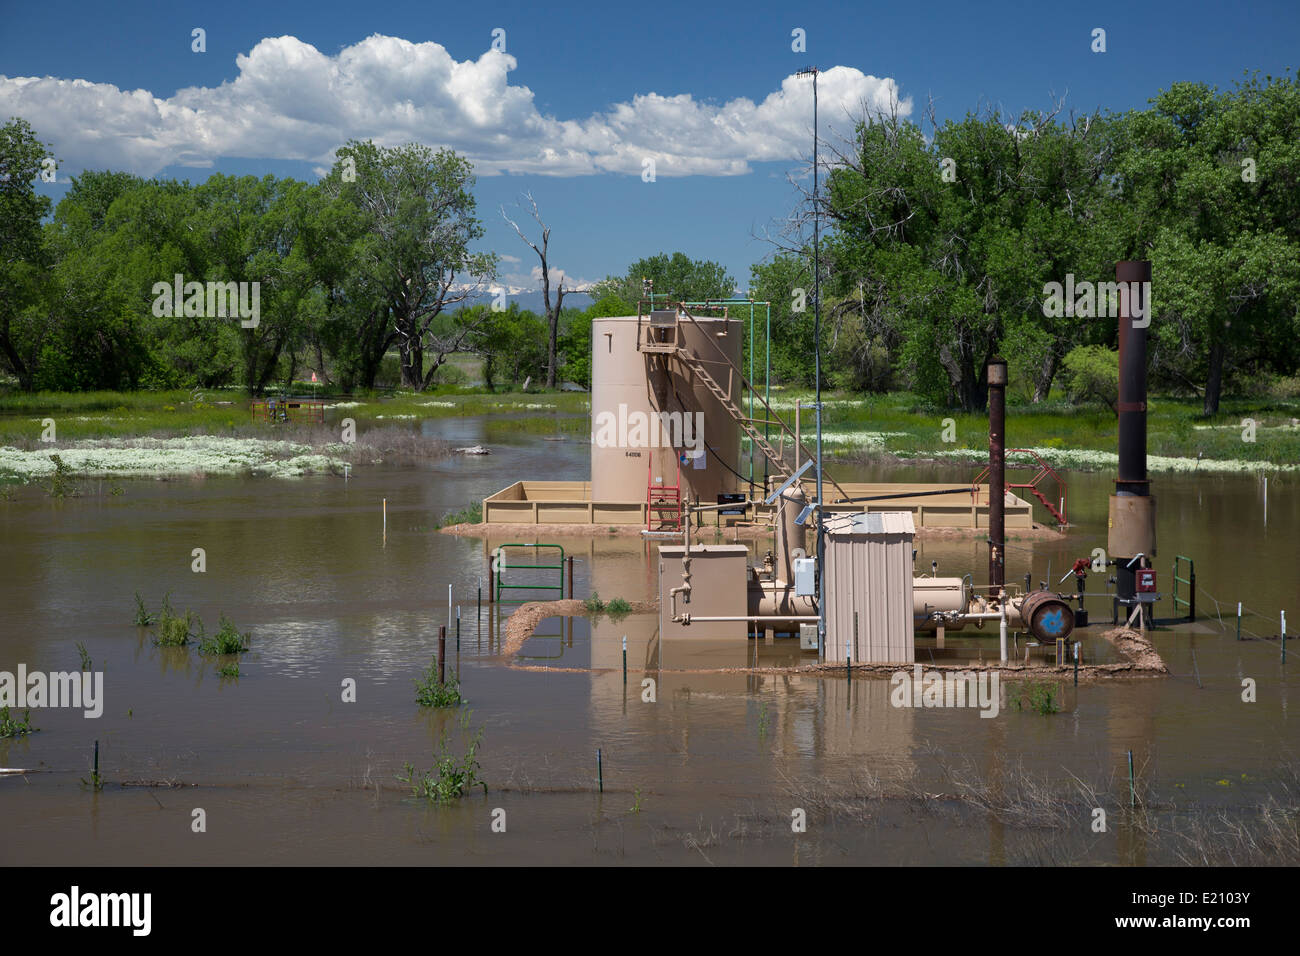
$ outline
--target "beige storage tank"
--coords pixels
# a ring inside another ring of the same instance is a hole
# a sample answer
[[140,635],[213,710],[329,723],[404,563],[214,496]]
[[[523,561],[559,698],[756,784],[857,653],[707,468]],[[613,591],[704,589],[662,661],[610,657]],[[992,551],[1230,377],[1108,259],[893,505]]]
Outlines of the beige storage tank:
[[625,316],[593,319],[592,341],[591,446],[592,499],[596,501],[646,501],[648,482],[671,486],[676,482],[681,454],[687,454],[681,469],[683,501],[696,497],[712,504],[719,493],[738,490],[740,427],[703,381],[701,369],[739,405],[742,388],[723,356],[739,367],[742,348],[742,324],[739,320],[697,316],[694,324],[687,318],[676,323],[679,343],[696,361],[685,361],[673,351],[639,351],[638,334],[649,327],[650,317]]
[[[935,612],[950,613],[965,611],[967,604],[967,593],[964,578],[919,576],[913,579],[913,609],[917,630],[936,630],[939,623],[929,617]],[[949,623],[945,627],[957,631],[963,625]]]

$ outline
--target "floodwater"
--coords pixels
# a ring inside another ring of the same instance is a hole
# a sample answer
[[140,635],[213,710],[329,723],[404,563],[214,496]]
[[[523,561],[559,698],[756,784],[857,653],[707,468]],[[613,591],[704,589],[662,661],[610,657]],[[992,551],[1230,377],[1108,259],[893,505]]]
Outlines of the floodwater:
[[[1046,715],[1004,706],[991,720],[975,709],[891,707],[888,680],[759,673],[693,673],[690,668],[794,663],[801,655],[786,639],[702,655],[656,641],[654,616],[545,621],[512,663],[497,658],[503,609],[476,606],[488,543],[434,533],[437,518],[518,478],[587,478],[587,444],[516,432],[498,418],[424,421],[429,433],[493,449],[490,457],[455,456],[420,466],[358,468],[351,478],[123,481],[124,493],[55,501],[28,487],[0,507],[0,671],[75,671],[80,641],[104,680],[104,715],[90,720],[74,709],[33,709],[34,734],[0,742],[0,766],[33,771],[0,777],[0,862],[7,864],[435,863],[1128,864],[1180,862],[1197,846],[1225,860],[1217,813],[1252,823],[1257,808],[1296,782],[1295,732],[1288,713],[1300,660],[1282,664],[1278,641],[1235,640],[1236,601],[1247,605],[1246,632],[1276,636],[1280,608],[1300,622],[1296,564],[1300,519],[1295,477],[1263,481],[1248,477],[1158,476],[1160,589],[1168,596],[1173,555],[1195,559],[1200,626],[1156,631],[1153,639],[1174,675],[1060,687],[1061,712]],[[1065,542],[1011,542],[1007,580],[1058,578],[1105,540],[1108,474],[1067,474],[1073,528]],[[132,623],[136,590],[156,609],[167,591],[173,607],[197,611],[211,634],[223,613],[254,637],[233,681],[194,648],[161,648]],[[576,557],[575,596],[652,598],[652,544],[628,538],[555,540]],[[478,731],[482,791],[445,806],[417,800],[396,778],[406,762],[428,769],[442,739],[453,750]],[[446,643],[468,704],[456,711],[420,711],[413,685],[436,654],[438,626],[448,624],[448,584],[455,604]],[[985,577],[988,546],[972,540],[918,540],[917,568]],[[969,482],[970,467],[840,467],[837,478]],[[1148,812],[1129,814],[1128,751]],[[996,628],[958,643],[996,653]],[[1085,660],[1105,660],[1106,644],[1083,632]],[[85,786],[96,740],[104,789]],[[1110,621],[1109,599],[1090,600],[1092,619]],[[1106,832],[1093,832],[1094,804],[1111,814]],[[193,549],[205,549],[206,572],[192,572]],[[1255,682],[1256,701],[1243,702],[1243,678]],[[623,636],[628,636],[629,676],[622,677]],[[797,809],[806,813],[806,832],[792,831]],[[1100,791],[1082,799],[1075,777]],[[355,702],[344,702],[344,682],[355,681]],[[193,831],[198,808],[207,830]]]

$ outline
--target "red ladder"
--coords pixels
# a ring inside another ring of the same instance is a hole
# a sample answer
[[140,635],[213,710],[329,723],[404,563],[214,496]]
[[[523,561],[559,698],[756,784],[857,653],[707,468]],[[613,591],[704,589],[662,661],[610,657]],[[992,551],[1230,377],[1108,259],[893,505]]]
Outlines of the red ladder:
[[[1026,449],[1006,449],[1005,455],[1020,453],[1030,455],[1035,461],[1034,465],[1019,464],[1007,462],[1006,468],[1035,468],[1035,474],[1029,482],[1006,482],[1004,487],[1008,490],[1015,489],[1028,490],[1047,508],[1060,527],[1068,526],[1066,506],[1067,498],[1067,487],[1065,481],[1036,452]],[[1040,483],[1048,478],[1054,482],[1058,501],[1051,501],[1038,487]],[[977,476],[972,483],[972,494],[978,502],[978,487],[989,475],[989,469],[987,465]]]
[[[647,530],[671,530],[680,531],[682,527],[682,515],[680,465],[678,461],[676,485],[670,486],[655,483],[653,475],[653,462],[648,467],[647,504]],[[656,529],[652,525],[657,521],[661,527]]]

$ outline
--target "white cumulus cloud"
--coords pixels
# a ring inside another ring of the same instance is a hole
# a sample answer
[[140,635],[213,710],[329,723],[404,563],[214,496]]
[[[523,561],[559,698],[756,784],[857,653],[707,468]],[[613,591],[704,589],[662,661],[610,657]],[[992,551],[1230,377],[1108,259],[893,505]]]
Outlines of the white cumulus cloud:
[[[479,174],[528,173],[569,176],[610,172],[640,175],[644,158],[654,158],[656,176],[744,174],[752,161],[792,160],[806,153],[810,129],[811,81],[789,76],[759,103],[743,97],[716,104],[682,93],[668,95],[649,91],[584,118],[558,118],[539,111],[532,89],[508,82],[517,60],[508,54],[489,50],[475,59],[457,61],[439,44],[375,34],[330,56],[293,36],[268,37],[236,59],[237,75],[216,87],[184,87],[168,98],[79,79],[0,76],[0,116],[23,116],[53,148],[66,173],[91,168],[122,169],[149,176],[170,165],[208,167],[221,157],[307,161],[322,172],[332,163],[334,151],[349,139],[370,139],[387,146],[413,141],[454,149],[471,160]],[[860,111],[911,113],[911,100],[900,98],[897,82],[840,65],[820,73],[819,94],[824,136],[830,123],[842,128]]]

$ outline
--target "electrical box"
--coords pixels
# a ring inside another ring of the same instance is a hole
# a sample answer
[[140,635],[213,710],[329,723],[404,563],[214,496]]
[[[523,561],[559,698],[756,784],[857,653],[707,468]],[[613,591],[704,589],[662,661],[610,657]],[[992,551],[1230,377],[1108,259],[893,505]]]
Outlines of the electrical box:
[[742,492],[738,493],[720,493],[716,495],[718,505],[728,504],[732,506],[718,509],[718,514],[724,516],[743,516],[747,514],[748,498],[747,493]]
[[818,647],[818,624],[802,623],[799,625],[800,647],[801,650],[816,650]]
[[1139,569],[1136,573],[1136,591],[1140,593],[1154,593],[1157,589],[1157,582],[1156,571],[1153,569]]
[[797,596],[816,596],[816,558],[796,558],[793,562],[795,592]]

